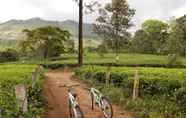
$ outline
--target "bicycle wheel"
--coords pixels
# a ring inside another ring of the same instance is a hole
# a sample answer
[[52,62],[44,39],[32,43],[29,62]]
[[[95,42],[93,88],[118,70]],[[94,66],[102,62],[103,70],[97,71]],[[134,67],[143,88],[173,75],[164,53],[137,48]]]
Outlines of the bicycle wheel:
[[93,111],[94,108],[94,97],[92,93],[90,94],[91,100],[91,105]]
[[113,116],[113,111],[112,106],[110,102],[106,97],[102,97],[101,100],[102,112],[103,110],[104,116],[106,118],[112,118]]
[[74,110],[74,118],[84,118],[83,112],[82,111],[80,107],[78,106],[75,108],[74,108],[73,112]]
[[79,106],[76,106],[74,109],[70,104],[69,107],[70,118],[84,118],[83,112],[81,110]]
[[69,101],[69,112],[70,118],[74,118],[73,110],[70,100]]

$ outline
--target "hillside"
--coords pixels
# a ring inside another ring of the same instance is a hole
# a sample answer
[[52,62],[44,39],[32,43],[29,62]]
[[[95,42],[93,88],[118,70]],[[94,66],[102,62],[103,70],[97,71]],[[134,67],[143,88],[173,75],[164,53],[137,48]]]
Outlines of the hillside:
[[[62,21],[63,22],[55,21],[50,21],[44,20],[40,18],[31,18],[33,19],[25,20],[11,20],[0,24],[0,39],[9,40],[19,40],[23,38],[22,30],[25,29],[31,29],[44,26],[49,26],[47,25],[53,26],[57,26],[61,28],[63,28],[69,30],[73,37],[77,37],[78,35],[78,22],[70,20]],[[92,25],[90,24],[85,23],[84,26],[84,37],[87,38],[91,38],[96,36],[92,33]]]

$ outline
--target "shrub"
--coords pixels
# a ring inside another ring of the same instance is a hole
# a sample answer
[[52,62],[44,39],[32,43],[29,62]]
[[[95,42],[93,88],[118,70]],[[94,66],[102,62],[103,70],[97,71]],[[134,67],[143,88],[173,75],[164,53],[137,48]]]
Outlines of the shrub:
[[186,110],[186,88],[182,88],[178,90],[175,95],[176,97],[177,102],[181,105],[185,112]]
[[17,61],[19,58],[18,52],[13,49],[8,49],[4,51],[1,51],[0,54],[0,62],[6,62]]
[[[0,81],[0,112],[1,110],[0,117],[3,118],[20,118],[21,116],[25,118],[41,118],[40,116],[42,115],[44,110],[43,108],[44,104],[43,91],[43,81],[40,79],[39,78],[37,82],[36,80],[35,86],[32,86],[32,82],[30,79],[26,79],[26,78],[30,78],[32,71],[36,66],[32,65],[16,65],[18,64],[12,65],[6,65],[8,64],[0,66],[0,76],[1,74]],[[27,88],[27,94],[28,106],[28,110],[27,112],[23,114],[21,110],[18,102],[16,98],[15,91],[15,86],[19,84],[24,84]],[[39,77],[40,78],[42,77],[42,73]]]
[[[186,88],[184,89],[182,88],[186,87],[185,76],[186,78],[186,69],[177,69],[155,68],[138,68],[139,72],[140,84],[140,98],[135,101],[131,100],[133,88],[134,78],[135,69],[127,67],[113,67],[111,70],[111,83],[110,87],[113,85],[114,88],[107,88],[103,90],[104,94],[109,96],[112,101],[126,107],[128,109],[134,111],[139,118],[146,118],[144,117],[151,118],[158,117],[158,116],[166,118],[175,118],[185,116],[186,112]],[[82,77],[86,80],[95,80],[105,86],[105,79],[106,67],[95,66],[94,70],[92,70],[88,67],[84,66],[86,67],[76,69],[76,75]]]

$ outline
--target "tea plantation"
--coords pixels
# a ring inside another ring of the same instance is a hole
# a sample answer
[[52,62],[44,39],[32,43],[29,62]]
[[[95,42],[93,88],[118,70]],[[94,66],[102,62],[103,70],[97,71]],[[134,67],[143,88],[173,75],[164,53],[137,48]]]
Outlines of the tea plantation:
[[[20,65],[12,64],[8,64],[6,65],[0,65],[0,108],[1,114],[0,114],[2,118],[17,118],[23,116],[21,117],[34,118],[40,118],[42,111],[43,113],[43,108],[42,91],[42,82],[41,80],[37,81],[36,85],[33,87],[31,87],[32,81],[30,81],[30,78],[33,71],[36,67],[36,65]],[[18,104],[18,100],[16,99],[15,90],[15,86],[19,84],[23,84],[26,85],[27,91],[28,107],[28,111],[25,113],[22,112],[21,109]]]
[[[95,66],[87,66],[76,69],[76,74],[85,82],[92,86],[100,87],[103,92],[116,103],[128,110],[135,113],[136,118],[161,118],[159,117],[166,118],[184,118],[186,115],[186,69],[178,69],[156,68],[141,68],[119,67],[111,67],[110,76],[110,85],[105,85],[106,81],[105,79],[106,77],[107,67]],[[138,99],[132,100],[134,77],[136,70],[138,70],[138,75],[140,80],[139,89],[140,94]]]

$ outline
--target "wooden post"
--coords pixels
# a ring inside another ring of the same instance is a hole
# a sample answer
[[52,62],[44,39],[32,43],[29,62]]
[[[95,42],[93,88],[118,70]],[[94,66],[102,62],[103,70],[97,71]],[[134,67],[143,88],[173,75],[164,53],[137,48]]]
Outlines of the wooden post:
[[38,73],[36,69],[32,74],[32,89],[34,87],[37,81],[39,73]]
[[0,107],[0,118],[2,118],[2,109]]
[[136,100],[139,96],[139,77],[138,70],[136,70],[134,78],[134,82],[133,93],[133,100]]
[[83,64],[83,0],[79,0],[79,55],[78,60],[79,66],[82,66]]
[[111,69],[111,66],[109,66],[107,67],[106,78],[106,85],[108,88],[110,79],[111,75],[111,71],[110,73]]
[[38,73],[40,74],[44,72],[44,70],[43,66],[39,66],[38,69],[39,72]]
[[24,85],[18,85],[16,86],[15,87],[15,92],[17,101],[18,99],[19,106],[24,114],[26,112],[28,111],[28,106],[27,95],[26,91],[27,93],[26,88]]

